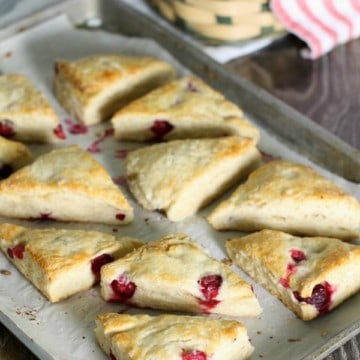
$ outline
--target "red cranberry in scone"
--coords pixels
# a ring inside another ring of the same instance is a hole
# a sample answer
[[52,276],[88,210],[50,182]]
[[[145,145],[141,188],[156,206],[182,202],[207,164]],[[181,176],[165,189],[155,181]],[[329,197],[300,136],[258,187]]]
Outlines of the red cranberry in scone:
[[139,307],[153,308],[165,310],[182,311],[196,313],[213,313],[236,316],[256,316],[262,311],[250,284],[244,280],[227,265],[209,256],[205,250],[197,243],[183,234],[173,234],[156,241],[152,241],[121,258],[109,264],[104,265],[101,270],[101,295],[107,301],[112,302],[117,301]]
[[270,230],[263,230],[246,236],[229,240],[226,244],[226,249],[233,262],[246,272],[255,280],[276,296],[301,319],[308,320],[324,315],[342,303],[346,299],[360,290],[360,247],[334,238],[316,237],[298,237],[280,231]]

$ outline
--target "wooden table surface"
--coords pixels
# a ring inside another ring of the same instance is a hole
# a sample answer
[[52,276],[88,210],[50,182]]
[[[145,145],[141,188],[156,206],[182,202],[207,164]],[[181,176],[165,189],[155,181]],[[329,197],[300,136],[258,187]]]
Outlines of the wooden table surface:
[[[360,39],[340,47],[326,56],[316,61],[309,61],[301,59],[298,55],[298,44],[293,38],[289,38],[250,56],[234,60],[226,65],[229,69],[263,87],[313,120],[356,148],[360,149],[360,58]],[[35,356],[20,343],[5,327],[0,324],[0,360],[38,360]],[[353,360],[360,359],[360,333],[325,359],[328,360]]]
[[302,59],[299,55],[299,49],[304,44],[289,35],[286,39],[277,42],[263,50],[246,57],[236,59],[226,65],[228,69],[252,81],[328,130],[355,148],[360,149],[360,121],[359,117],[360,107],[360,39],[348,43],[337,48],[327,55],[315,61]]

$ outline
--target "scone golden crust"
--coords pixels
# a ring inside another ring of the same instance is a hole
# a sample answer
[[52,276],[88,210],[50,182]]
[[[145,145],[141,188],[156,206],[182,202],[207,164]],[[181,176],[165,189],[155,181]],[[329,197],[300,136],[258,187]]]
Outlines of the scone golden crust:
[[119,139],[141,141],[158,140],[156,141],[190,138],[207,138],[231,135],[251,138],[258,142],[260,136],[258,129],[244,118],[242,110],[236,105],[228,100],[222,95],[194,76],[186,76],[156,89],[119,110],[111,119],[115,130],[115,137]]
[[53,143],[65,139],[65,135],[59,120],[53,109],[45,97],[32,83],[29,79],[22,75],[13,74],[7,75],[0,75],[0,135],[10,139],[28,142]]
[[0,179],[6,178],[14,171],[30,163],[33,158],[30,149],[25,145],[19,142],[9,140],[0,136]]
[[130,190],[140,205],[149,210],[163,210],[171,221],[179,221],[195,213],[221,194],[232,185],[248,174],[258,163],[260,156],[254,140],[235,137],[225,137],[216,139],[197,139],[177,140],[153,145],[130,152],[126,158],[125,171]]
[[111,115],[122,106],[130,101],[163,84],[175,77],[175,70],[170,64],[157,58],[147,57],[135,57],[117,54],[99,54],[72,61],[60,60],[56,62],[54,80],[55,93],[59,101],[70,114],[86,125],[91,125],[99,123]]
[[227,241],[226,246],[227,251],[233,262],[246,272],[255,280],[276,296],[299,317],[305,320],[309,320],[329,312],[349,297],[360,290],[360,246],[347,243],[337,239],[320,237],[296,237],[286,233],[274,230],[264,230],[242,237]]
[[208,217],[208,221],[218,230],[224,230],[228,229],[246,231],[253,231],[265,229],[272,229],[284,231],[297,235],[301,235],[333,237],[348,240],[358,237],[360,228],[360,205],[357,199],[346,193],[335,184],[323,177],[310,167],[283,160],[279,160],[270,162],[254,171],[249,177],[246,183],[242,184],[228,199],[218,205]]
[[175,234],[147,244],[113,263],[103,266],[101,270],[101,295],[108,302],[121,302],[140,307],[147,307],[166,310],[183,311],[195,313],[214,313],[235,316],[256,316],[262,311],[251,286],[236,273],[223,263],[209,256],[199,245],[184,234]]
[[33,229],[11,224],[0,224],[0,246],[2,251],[26,278],[52,302],[56,302],[66,298],[76,293],[89,288],[99,280],[100,268],[105,264],[131,251],[142,244],[139,240],[128,238],[116,238],[112,235],[94,231],[51,229]]
[[54,150],[39,157],[31,164],[19,170],[0,183],[0,215],[8,217],[31,219],[44,219],[64,221],[74,221],[93,222],[111,224],[126,224],[133,220],[133,210],[121,191],[114,183],[104,167],[97,162],[89,153],[76,145],[72,145]]
[[118,360],[124,359],[133,360],[155,359],[178,360],[240,360],[247,359],[253,351],[253,346],[250,344],[246,329],[239,321],[196,316],[166,315],[153,316],[145,315],[132,315],[112,313],[97,315],[95,332],[98,343],[104,352],[113,359]]

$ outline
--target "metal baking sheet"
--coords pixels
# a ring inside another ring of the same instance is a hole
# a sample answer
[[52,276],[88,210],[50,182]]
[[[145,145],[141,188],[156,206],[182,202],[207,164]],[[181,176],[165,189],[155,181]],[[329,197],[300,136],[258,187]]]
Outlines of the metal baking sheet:
[[[96,141],[100,151],[93,154],[105,167],[130,200],[131,196],[124,185],[123,170],[123,158],[127,151],[139,144],[117,142],[109,133],[110,124],[106,123],[89,128],[87,134],[71,134],[74,122],[57,102],[52,91],[53,60],[60,58],[70,59],[102,52],[114,52],[142,55],[156,55],[172,63],[177,67],[179,74],[188,72],[189,68],[182,65],[182,59],[172,55],[154,41],[122,36],[104,13],[112,14],[114,23],[126,22],[129,18],[143,26],[142,17],[121,4],[110,1],[98,2],[90,1],[69,1],[43,14],[39,14],[37,23],[23,21],[26,30],[6,34],[0,42],[0,72],[21,72],[29,76],[46,94],[62,121],[68,136],[67,144],[76,143],[86,150]],[[106,358],[97,345],[93,333],[95,315],[106,311],[149,312],[115,304],[106,304],[100,297],[98,287],[78,294],[58,304],[51,304],[27,281],[17,271],[0,253],[0,270],[7,270],[0,274],[0,320],[30,348],[40,359],[73,360]],[[277,300],[262,288],[236,269],[252,283],[264,311],[258,318],[240,318],[247,328],[252,342],[256,349],[251,359],[321,359],[360,331],[360,294],[354,296],[333,312],[312,322],[304,322],[298,319]],[[142,210],[132,199],[135,210],[135,220],[132,224],[120,227],[91,224],[56,223],[36,223],[24,222],[25,226],[55,226],[59,228],[78,228],[93,229],[137,237],[150,241],[169,233],[184,232],[203,245],[214,257],[221,259],[225,258],[224,240],[240,233],[216,232],[207,223],[204,218],[214,205],[209,206],[198,214],[179,223],[172,223],[159,213]],[[318,167],[307,157],[287,146],[286,141],[270,132],[258,121],[261,130],[262,138],[260,145],[261,149],[273,155],[309,164],[360,199],[360,187],[323,167]],[[49,146],[31,146],[35,155],[49,151]],[[97,28],[90,31],[83,26],[76,27],[87,19],[86,25],[97,26],[101,24],[104,29]],[[159,25],[147,19],[150,32]],[[197,63],[197,58],[193,58],[193,67],[205,67],[204,63]],[[249,110],[246,114],[257,120],[257,113]],[[180,53],[183,45],[180,41],[177,46]],[[262,107],[260,98],[257,106]]]

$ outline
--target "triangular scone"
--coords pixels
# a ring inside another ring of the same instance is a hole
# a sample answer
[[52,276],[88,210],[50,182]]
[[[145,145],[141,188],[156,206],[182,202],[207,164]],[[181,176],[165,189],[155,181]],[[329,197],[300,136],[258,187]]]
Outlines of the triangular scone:
[[28,219],[44,219],[64,221],[74,221],[93,222],[111,224],[125,224],[131,222],[133,218],[133,210],[121,191],[112,181],[110,176],[102,165],[95,160],[89,153],[76,145],[72,145],[54,150],[37,158],[33,163],[19,170],[0,183],[0,216]]
[[140,141],[157,140],[168,140],[190,138],[207,138],[231,135],[251,138],[257,141],[260,135],[256,127],[246,120],[241,109],[222,95],[194,76],[187,76],[167,84],[134,101],[127,106],[121,109],[113,116],[112,121],[115,131],[115,137],[119,139]]
[[112,359],[142,360],[146,359],[187,360],[238,360],[247,359],[253,351],[253,347],[250,342],[244,325],[234,320],[196,316],[168,315],[151,316],[147,315],[134,315],[111,313],[97,315],[95,332],[98,343],[104,352]]
[[273,230],[264,230],[247,236],[226,241],[226,249],[233,262],[250,275],[254,280],[262,285],[278,298],[302,319],[309,320],[330,311],[352,295],[360,290],[360,246],[350,244],[334,238],[314,237],[299,238],[283,232]]
[[148,243],[122,258],[101,268],[101,295],[108,302],[121,302],[140,307],[148,307],[158,309],[190,312],[195,313],[212,313],[235,316],[257,316],[262,311],[251,286],[228,266],[221,262],[209,256],[203,248],[184,234],[176,234],[166,236],[159,240]]
[[14,171],[30,163],[33,158],[31,152],[27,146],[19,142],[9,140],[0,136],[0,179],[6,178]]
[[33,229],[11,224],[0,224],[0,248],[8,258],[29,281],[46,297],[52,302],[56,302],[66,298],[76,293],[87,289],[94,285],[99,279],[100,270],[101,266],[114,260],[142,245],[141,241],[129,238],[116,238],[112,235],[93,231],[54,229]]
[[122,106],[130,101],[163,84],[175,77],[175,70],[169,63],[156,58],[150,57],[132,56],[109,54],[99,54],[79,59],[75,61],[56,61],[54,83],[56,95],[59,101],[70,114],[86,125],[91,125],[99,123],[111,115]]
[[242,184],[229,198],[218,205],[208,217],[208,221],[218,230],[224,230],[228,229],[246,231],[250,231],[266,229],[274,229],[300,235],[319,236],[326,236],[338,238],[345,240],[355,238],[359,235],[360,225],[360,204],[355,198],[345,192],[336,185],[323,177],[310,167],[283,160],[278,160],[270,162],[254,171],[249,177],[246,183]]
[[56,114],[45,97],[32,83],[29,79],[22,75],[13,74],[7,75],[0,75],[0,136],[15,140],[27,142],[54,143],[66,138],[59,120]]
[[157,144],[130,152],[127,157],[125,170],[129,187],[136,200],[147,210],[164,210],[169,219],[173,221],[180,221],[186,217],[194,214],[201,208],[221,194],[230,186],[249,173],[257,163],[260,156],[253,140],[234,137],[214,138],[216,139],[196,139],[178,140]]

